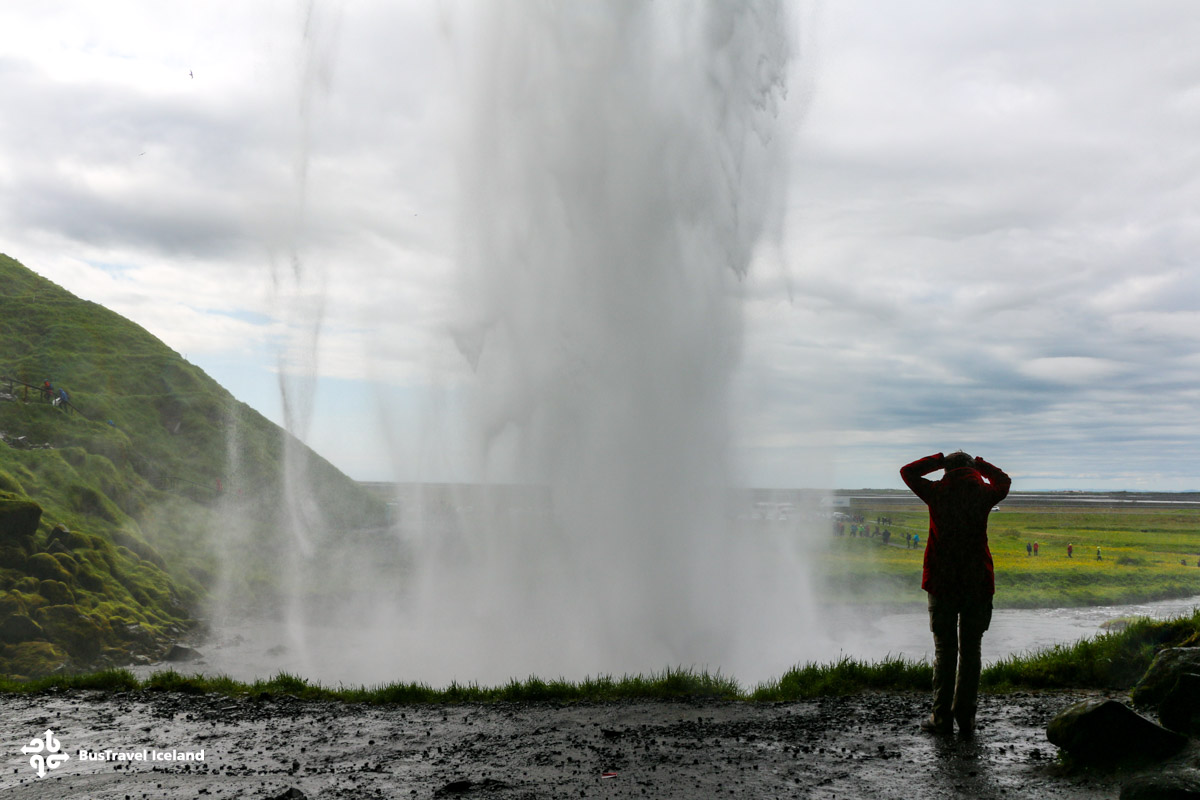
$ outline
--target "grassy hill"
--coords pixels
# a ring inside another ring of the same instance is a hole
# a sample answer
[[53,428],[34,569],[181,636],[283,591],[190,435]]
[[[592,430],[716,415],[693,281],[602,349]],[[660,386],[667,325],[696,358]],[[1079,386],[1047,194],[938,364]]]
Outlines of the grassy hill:
[[[82,300],[0,254],[0,469],[0,674],[30,676],[56,670],[126,664],[161,657],[171,643],[194,626],[215,590],[229,603],[271,604],[277,593],[276,563],[293,543],[293,528],[333,535],[382,524],[382,504],[301,443],[243,403],[138,325],[96,304]],[[37,389],[47,380],[68,393],[69,405],[54,405]],[[300,518],[288,497],[305,498]]]

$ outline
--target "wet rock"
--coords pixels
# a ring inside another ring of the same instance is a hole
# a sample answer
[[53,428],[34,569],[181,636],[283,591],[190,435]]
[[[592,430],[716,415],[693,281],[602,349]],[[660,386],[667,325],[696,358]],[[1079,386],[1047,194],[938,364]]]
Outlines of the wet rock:
[[188,662],[198,660],[203,657],[199,650],[174,643],[164,656],[164,660],[170,662]]
[[1159,720],[1164,727],[1186,734],[1200,733],[1200,674],[1190,672],[1181,674],[1175,684],[1159,705]]
[[1192,771],[1140,776],[1125,783],[1121,789],[1120,800],[1200,800],[1200,775]]
[[1136,706],[1158,707],[1171,689],[1176,685],[1180,675],[1187,673],[1200,673],[1200,647],[1166,648],[1157,654],[1144,675],[1131,692],[1131,699]]
[[1165,728],[1142,716],[1123,704],[1114,700],[1088,700],[1071,706],[1052,719],[1047,728],[1047,739],[1081,761],[1090,762],[1122,760],[1128,758],[1165,758],[1180,750],[1186,743],[1186,738]]
[[490,778],[486,778],[481,781],[473,781],[469,779],[459,779],[446,784],[435,792],[435,796],[439,797],[464,795],[471,793],[482,793],[506,788],[508,786],[505,782]]
[[43,638],[44,633],[40,625],[29,617],[23,614],[14,614],[0,622],[0,641],[12,644]]
[[282,793],[271,798],[271,800],[307,800],[307,796],[300,790],[294,787],[290,787]]

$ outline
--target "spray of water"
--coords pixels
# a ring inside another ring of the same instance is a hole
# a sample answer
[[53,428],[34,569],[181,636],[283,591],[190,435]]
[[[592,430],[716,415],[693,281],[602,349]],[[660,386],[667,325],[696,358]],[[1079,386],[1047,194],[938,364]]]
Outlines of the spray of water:
[[415,612],[444,668],[494,679],[529,673],[571,675],[648,670],[677,665],[733,670],[755,660],[774,618],[796,623],[805,581],[785,543],[737,536],[729,521],[729,387],[742,341],[739,290],[765,226],[779,213],[784,181],[778,123],[789,53],[788,20],[780,3],[658,3],[635,0],[614,4],[490,4],[471,47],[469,110],[462,141],[461,290],[465,315],[455,340],[475,372],[473,413],[482,479],[545,487],[546,506],[510,501],[500,513],[481,513],[478,499],[459,499],[460,519],[453,534],[431,542],[422,559]]
[[[785,4],[624,0],[616,3],[491,3],[474,5],[469,23],[455,29],[464,89],[457,147],[460,167],[459,295],[462,312],[452,338],[471,369],[465,427],[475,455],[460,486],[409,489],[389,535],[329,537],[320,510],[304,506],[306,476],[287,470],[294,534],[282,564],[290,660],[273,664],[329,681],[366,682],[397,680],[502,682],[514,677],[648,672],[671,666],[710,668],[750,679],[778,674],[804,655],[808,582],[797,554],[804,531],[739,527],[730,508],[730,385],[742,348],[741,284],[764,234],[783,212],[785,130],[779,129],[791,43]],[[306,425],[311,390],[284,384],[284,397],[297,401],[294,425]],[[304,284],[303,262],[280,279]],[[280,631],[269,625],[262,631],[264,648]],[[313,616],[312,590],[321,592],[320,616]],[[320,310],[307,321],[316,338]]]

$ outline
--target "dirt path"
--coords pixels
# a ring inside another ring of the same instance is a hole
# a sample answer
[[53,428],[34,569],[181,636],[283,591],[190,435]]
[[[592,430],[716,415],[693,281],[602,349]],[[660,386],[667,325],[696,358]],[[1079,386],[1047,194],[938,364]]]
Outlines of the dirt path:
[[[632,702],[562,706],[543,704],[374,708],[298,701],[285,697],[256,700],[146,693],[72,693],[31,697],[0,696],[0,726],[5,768],[0,776],[0,798],[131,798],[435,798],[924,798],[1117,798],[1125,773],[1064,771],[1044,734],[1046,722],[1060,709],[1088,695],[1072,693],[994,695],[983,698],[980,731],[971,739],[929,737],[915,727],[927,705],[926,695],[890,693],[772,705],[722,702]],[[91,751],[204,751],[204,762],[126,762],[80,761],[79,748]],[[39,780],[21,749],[49,729],[71,758]]]

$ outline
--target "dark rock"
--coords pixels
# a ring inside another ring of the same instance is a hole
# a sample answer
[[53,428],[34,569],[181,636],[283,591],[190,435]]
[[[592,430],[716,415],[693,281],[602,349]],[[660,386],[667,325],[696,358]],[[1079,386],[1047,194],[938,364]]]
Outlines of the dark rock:
[[43,629],[31,618],[23,614],[14,614],[4,619],[0,624],[0,641],[11,644],[43,638],[44,634]]
[[507,788],[508,784],[502,781],[486,777],[483,781],[474,781],[467,779],[459,779],[446,784],[435,792],[435,796],[460,795],[479,792],[484,793]]
[[275,796],[270,800],[307,800],[307,796],[300,790],[294,787],[289,787],[285,792]]
[[1157,707],[1176,684],[1181,674],[1188,673],[1200,673],[1200,647],[1166,648],[1158,653],[1144,675],[1131,692],[1131,698],[1135,706],[1144,707]]
[[121,630],[122,636],[125,640],[145,644],[152,643],[154,640],[152,632],[139,623],[127,623],[121,626]]
[[1120,800],[1200,800],[1200,777],[1194,772],[1182,772],[1140,776],[1125,783],[1121,789]]
[[198,660],[203,657],[199,650],[174,643],[164,657],[164,661],[177,662],[185,662]]
[[6,569],[15,570],[19,572],[24,572],[26,567],[27,555],[24,548],[13,545],[0,546],[0,564]]
[[1128,758],[1164,758],[1178,752],[1186,743],[1186,738],[1154,723],[1116,700],[1090,700],[1073,705],[1056,716],[1048,725],[1047,737],[1052,743],[1069,752],[1073,757],[1086,762],[1122,760]]
[[1183,672],[1159,705],[1159,720],[1164,727],[1186,734],[1200,732],[1200,674]]

